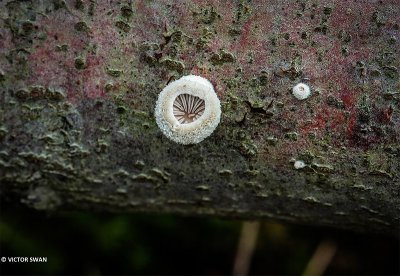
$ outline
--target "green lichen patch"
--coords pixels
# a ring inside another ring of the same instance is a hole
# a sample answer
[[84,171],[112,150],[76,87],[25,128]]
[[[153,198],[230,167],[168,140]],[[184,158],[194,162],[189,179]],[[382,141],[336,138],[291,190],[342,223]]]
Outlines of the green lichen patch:
[[[121,76],[123,72],[122,70],[113,68],[106,68],[106,70],[107,74],[113,77],[117,78]],[[109,88],[111,88],[110,85]]]
[[23,100],[38,100],[47,99],[53,101],[59,101],[64,100],[66,96],[64,91],[60,88],[45,87],[40,85],[33,85],[28,88],[22,88],[15,91],[15,95],[18,99]]
[[85,6],[83,0],[76,0],[75,3],[74,7],[79,10],[83,11]]
[[56,51],[61,52],[68,52],[68,48],[69,48],[67,44],[63,44],[61,45],[57,45],[55,49]]
[[235,56],[231,53],[223,49],[221,49],[218,53],[214,53],[211,57],[210,60],[213,65],[220,65],[226,63],[230,63],[235,61]]
[[287,132],[286,134],[285,132],[284,138],[292,141],[297,141],[298,139],[298,135],[299,137],[298,133],[294,132]]
[[207,24],[211,24],[215,22],[218,18],[222,18],[221,17],[217,12],[213,6],[209,7],[211,8],[206,8],[201,11],[201,15],[202,17],[201,19],[203,23]]
[[81,57],[76,57],[75,60],[75,68],[81,70],[86,68],[87,67],[86,60],[85,58]]
[[129,18],[133,15],[133,11],[131,6],[129,5],[125,5],[121,7],[121,15],[124,17]]
[[115,26],[117,27],[124,32],[127,33],[130,31],[131,27],[129,24],[121,20],[119,20],[115,22]]
[[82,21],[78,22],[74,25],[75,30],[82,32],[84,32],[86,33],[90,32],[90,28],[87,24],[86,22]]
[[168,57],[162,57],[164,58],[160,59],[159,63],[167,68],[167,69],[176,71],[180,73],[182,73],[185,68],[184,63],[180,61],[172,59]]

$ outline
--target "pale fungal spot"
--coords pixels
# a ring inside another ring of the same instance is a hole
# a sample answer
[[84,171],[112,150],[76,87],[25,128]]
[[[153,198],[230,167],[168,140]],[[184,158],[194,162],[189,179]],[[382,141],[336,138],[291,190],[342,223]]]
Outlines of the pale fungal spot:
[[309,97],[311,93],[309,86],[303,83],[300,83],[293,87],[293,88],[292,92],[295,97],[300,100],[303,100]]
[[305,167],[306,167],[306,165],[304,161],[300,160],[296,160],[294,163],[294,168],[297,169],[301,169]]
[[156,104],[155,111],[156,121],[161,131],[170,139],[181,144],[193,144],[201,142],[213,132],[219,123],[221,113],[220,102],[211,83],[206,79],[202,77],[193,75],[189,75],[181,78],[167,85],[160,93]]

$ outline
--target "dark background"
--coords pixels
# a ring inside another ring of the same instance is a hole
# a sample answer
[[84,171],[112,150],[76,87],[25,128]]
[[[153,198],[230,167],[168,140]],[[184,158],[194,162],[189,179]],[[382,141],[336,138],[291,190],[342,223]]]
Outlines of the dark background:
[[[117,274],[185,274],[220,275],[231,274],[242,225],[241,221],[186,217],[169,215],[135,214],[104,214],[72,213],[50,214],[33,211],[22,207],[1,207],[0,238],[1,256],[43,256],[48,258],[47,263],[1,263],[1,274],[83,274],[90,275]],[[399,242],[396,238],[328,229],[302,226],[284,225],[265,220],[261,225],[257,244],[252,261],[250,274],[301,274],[304,270],[319,243],[328,240],[337,244],[337,251],[326,272],[328,274],[399,274]]]

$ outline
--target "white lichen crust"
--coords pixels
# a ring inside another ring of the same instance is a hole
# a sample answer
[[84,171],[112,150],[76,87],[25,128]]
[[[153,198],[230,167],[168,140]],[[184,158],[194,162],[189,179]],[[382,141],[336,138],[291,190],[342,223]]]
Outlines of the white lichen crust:
[[193,75],[189,75],[172,82],[165,87],[159,95],[155,109],[155,116],[157,124],[165,136],[174,141],[181,144],[193,144],[201,142],[213,132],[219,123],[221,114],[220,102],[211,83],[206,79],[202,77]]
[[295,87],[294,85],[292,92],[295,97],[300,100],[303,100],[309,97],[311,93],[309,86],[303,83],[298,83]]

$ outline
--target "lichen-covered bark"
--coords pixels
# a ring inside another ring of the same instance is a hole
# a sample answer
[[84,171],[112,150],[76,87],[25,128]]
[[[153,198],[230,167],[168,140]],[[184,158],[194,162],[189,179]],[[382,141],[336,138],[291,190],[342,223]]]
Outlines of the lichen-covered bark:
[[[91,0],[0,1],[0,118],[0,189],[3,202],[22,202],[34,208],[44,210],[89,209],[127,211],[153,211],[251,218],[272,218],[296,223],[315,224],[398,234],[400,219],[400,119],[399,111],[400,89],[400,4],[398,0],[220,1],[215,0],[181,1],[92,1]],[[171,142],[158,130],[153,114],[157,95],[168,82],[188,74],[202,75],[212,82],[222,103],[222,121],[211,137],[198,144],[185,146]],[[306,82],[312,88],[312,96],[301,102],[291,95],[291,88],[299,82]],[[294,169],[295,160],[303,160],[307,167]]]

